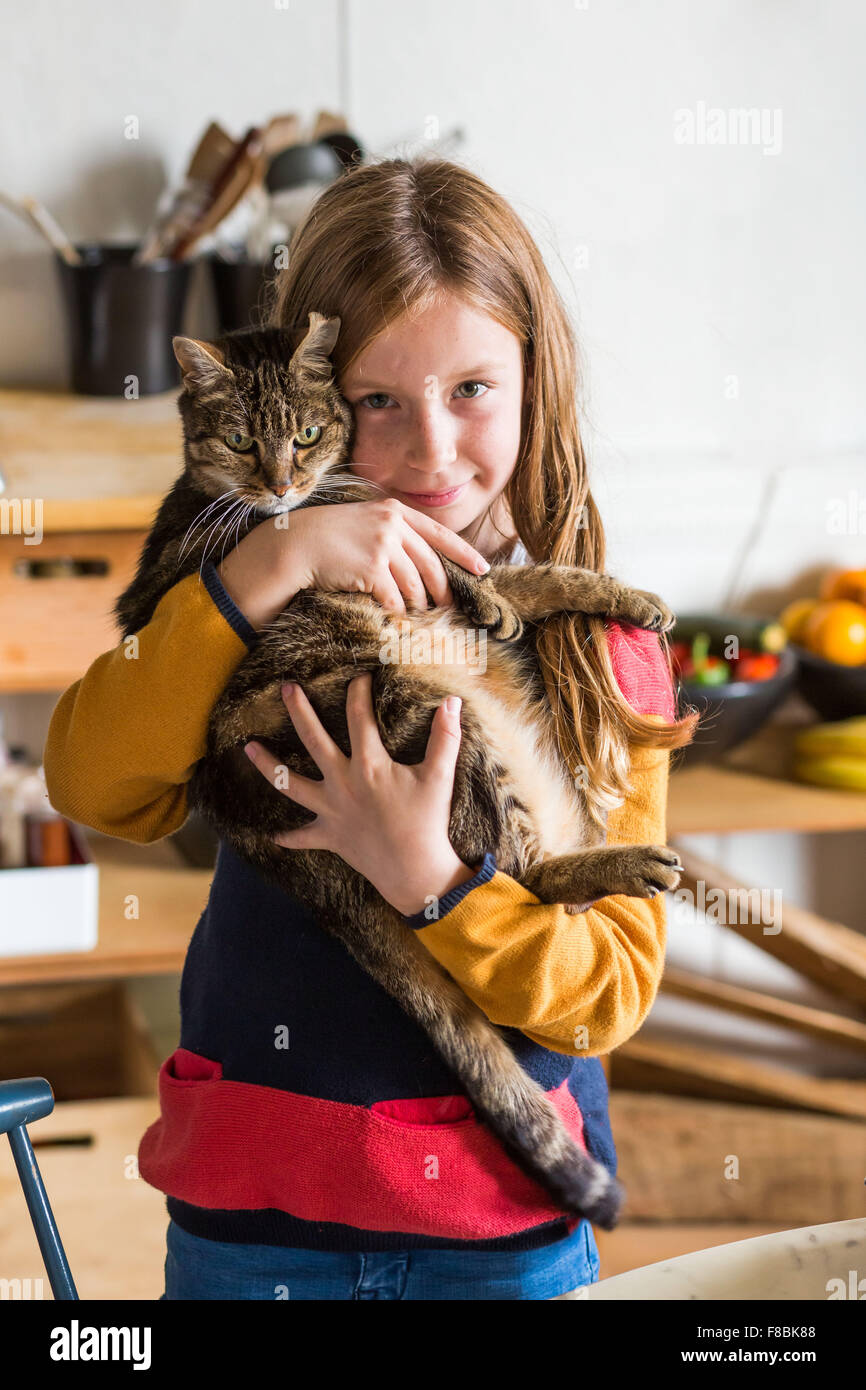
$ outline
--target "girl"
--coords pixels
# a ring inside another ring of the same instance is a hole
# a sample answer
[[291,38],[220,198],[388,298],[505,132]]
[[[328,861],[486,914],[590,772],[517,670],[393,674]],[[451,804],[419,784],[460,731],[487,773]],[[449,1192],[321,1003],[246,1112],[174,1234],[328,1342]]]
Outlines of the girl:
[[[262,522],[221,562],[174,585],[139,634],[137,658],[127,661],[124,644],[98,658],[54,710],[43,758],[52,802],[58,810],[101,831],[146,843],[171,833],[186,819],[185,783],[203,750],[209,711],[259,632],[303,587],[370,592],[395,613],[452,600],[436,549],[480,573],[492,559],[604,567],[604,532],[589,489],[577,418],[575,348],[566,316],[532,237],[509,205],[474,174],[447,161],[395,159],[353,169],[324,191],[293,239],[289,266],[278,278],[272,322],[287,329],[305,326],[310,310],[341,317],[333,370],[357,420],[351,468],[383,489],[380,501],[300,510],[284,531]],[[161,1116],[140,1141],[140,1173],[168,1197],[167,1299],[543,1299],[563,1297],[598,1278],[599,1258],[589,1221],[570,1219],[516,1167],[480,1122],[424,1034],[301,905],[263,881],[222,842],[207,906],[194,932],[181,981],[181,1044],[160,1069]],[[616,1167],[601,1057],[636,1033],[653,1002],[664,962],[665,900],[609,897],[579,917],[540,902],[486,856],[480,865],[459,861],[447,833],[461,723],[445,701],[434,716],[426,759],[412,768],[391,762],[378,735],[367,676],[350,684],[346,704],[352,755],[345,758],[320,724],[301,688],[284,687],[286,708],[323,778],[291,777],[291,797],[315,813],[315,821],[277,839],[286,848],[330,849],[366,876],[506,1037],[524,1068],[556,1098],[570,1131],[613,1173]],[[537,651],[562,753],[611,843],[663,843],[669,750],[690,740],[693,718],[677,724],[666,646],[656,634],[599,619],[565,616],[546,623]],[[246,750],[263,775],[278,784],[274,759],[255,741]]]

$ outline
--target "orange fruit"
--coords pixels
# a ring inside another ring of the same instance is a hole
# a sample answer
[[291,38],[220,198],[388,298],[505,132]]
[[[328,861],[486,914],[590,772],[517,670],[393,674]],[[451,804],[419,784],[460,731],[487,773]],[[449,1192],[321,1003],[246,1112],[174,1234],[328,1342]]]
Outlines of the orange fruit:
[[838,599],[818,603],[805,621],[803,633],[803,644],[810,651],[832,662],[846,666],[856,666],[866,663],[866,606],[848,600]]
[[804,598],[792,601],[785,607],[780,615],[779,620],[787,635],[789,641],[803,645],[805,623],[818,603],[819,599],[811,598]]
[[862,604],[866,604],[866,569],[840,569],[830,571],[823,579],[820,588],[820,597],[825,600],[846,599]]

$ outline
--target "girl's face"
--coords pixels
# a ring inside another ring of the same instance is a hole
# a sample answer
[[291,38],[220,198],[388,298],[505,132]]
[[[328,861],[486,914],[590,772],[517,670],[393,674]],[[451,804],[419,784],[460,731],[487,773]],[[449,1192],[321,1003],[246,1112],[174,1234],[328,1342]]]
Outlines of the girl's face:
[[[380,486],[389,495],[449,526],[489,553],[502,538],[488,527],[473,540],[474,524],[501,493],[517,462],[521,439],[521,420],[525,386],[520,339],[494,319],[449,292],[433,305],[395,322],[363,350],[349,367],[338,385],[355,412],[356,430],[350,469]],[[502,503],[492,511],[502,529],[513,533]]]

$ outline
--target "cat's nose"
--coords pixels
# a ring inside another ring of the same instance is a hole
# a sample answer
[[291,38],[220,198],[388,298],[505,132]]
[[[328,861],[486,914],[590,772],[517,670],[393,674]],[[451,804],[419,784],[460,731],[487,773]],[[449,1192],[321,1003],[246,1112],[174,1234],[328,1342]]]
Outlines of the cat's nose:
[[286,483],[284,484],[274,486],[270,489],[278,498],[283,498],[290,489],[290,484]]

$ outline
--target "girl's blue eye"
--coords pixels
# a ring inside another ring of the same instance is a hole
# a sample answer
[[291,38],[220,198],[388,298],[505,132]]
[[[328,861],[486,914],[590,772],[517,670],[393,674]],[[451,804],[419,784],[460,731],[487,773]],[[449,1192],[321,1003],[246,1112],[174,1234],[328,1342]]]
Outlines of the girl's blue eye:
[[[460,384],[459,390],[460,389],[467,386],[472,387],[481,387],[481,393],[486,393],[489,388],[483,383],[475,381],[467,381]],[[479,398],[477,394],[472,394],[474,395],[462,397],[465,399],[474,399]]]
[[[465,387],[475,388],[471,395],[462,395],[461,399],[479,399],[481,394],[486,394],[489,388],[485,383],[474,381],[467,381],[460,384],[457,390],[461,391]],[[381,405],[374,404],[377,402],[386,402],[391,398],[385,393],[380,392],[370,394],[362,399],[363,404],[374,410],[381,409]]]

